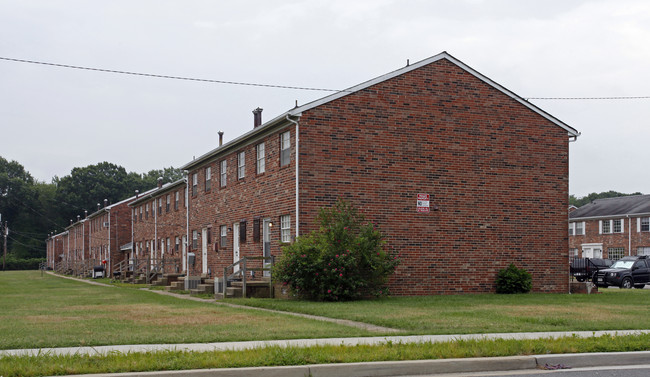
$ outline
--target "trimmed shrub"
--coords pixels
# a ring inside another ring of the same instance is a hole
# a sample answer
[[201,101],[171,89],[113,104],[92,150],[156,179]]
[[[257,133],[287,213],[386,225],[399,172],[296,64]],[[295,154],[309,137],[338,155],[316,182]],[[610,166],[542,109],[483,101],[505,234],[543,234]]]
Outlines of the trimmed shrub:
[[349,203],[340,200],[331,208],[321,208],[318,217],[320,229],[309,234],[298,238],[296,242],[283,248],[283,253],[275,265],[273,272],[274,280],[282,282],[290,288],[294,295],[303,298],[320,301],[334,301],[353,300],[366,297],[384,295],[388,293],[385,285],[399,263],[399,257],[386,251],[383,235],[375,225],[369,222]]
[[532,288],[532,277],[530,273],[524,269],[520,269],[511,263],[508,268],[499,270],[496,281],[496,292],[502,294],[528,293]]
[[[12,255],[7,255],[5,262],[5,266],[6,270],[39,270],[39,264],[46,262],[46,258],[39,258],[19,259]],[[2,260],[0,255],[0,270],[2,266]]]

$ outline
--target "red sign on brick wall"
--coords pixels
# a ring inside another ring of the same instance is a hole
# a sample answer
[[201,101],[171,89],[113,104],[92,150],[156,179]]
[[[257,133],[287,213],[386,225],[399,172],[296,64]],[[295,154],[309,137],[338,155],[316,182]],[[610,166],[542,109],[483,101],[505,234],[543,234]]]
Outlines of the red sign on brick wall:
[[429,213],[430,211],[430,198],[429,194],[425,194],[419,193],[421,194],[417,194],[417,212],[422,213]]

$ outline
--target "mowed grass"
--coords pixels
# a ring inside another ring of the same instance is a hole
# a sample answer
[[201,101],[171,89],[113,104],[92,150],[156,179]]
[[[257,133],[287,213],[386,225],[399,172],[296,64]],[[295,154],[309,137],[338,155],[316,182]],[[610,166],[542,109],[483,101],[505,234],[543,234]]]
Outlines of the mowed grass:
[[373,300],[338,303],[322,303],[286,300],[254,299],[235,299],[226,301],[238,304],[359,321],[387,327],[402,329],[409,334],[451,334],[560,331],[582,331],[650,329],[650,290],[637,290],[601,289],[602,293],[589,295],[581,294],[539,294],[499,295],[493,294],[415,297],[392,297]]
[[0,274],[0,349],[42,348],[51,347],[171,343],[194,343],[232,341],[359,336],[377,335],[363,330],[325,322],[245,309],[239,309],[159,295],[152,292],[114,287],[97,286],[32,271],[7,271]]

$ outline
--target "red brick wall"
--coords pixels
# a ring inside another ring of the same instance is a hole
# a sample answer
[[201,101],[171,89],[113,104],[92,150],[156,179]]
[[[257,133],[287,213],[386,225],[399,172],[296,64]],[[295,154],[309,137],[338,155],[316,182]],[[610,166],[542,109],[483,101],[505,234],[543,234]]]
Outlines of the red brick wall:
[[[533,278],[533,290],[539,292],[567,292],[567,257],[568,140],[567,132],[449,62],[442,60],[305,112],[300,120],[301,180],[300,200],[301,233],[314,228],[313,221],[319,207],[330,204],[340,197],[352,200],[373,221],[379,225],[388,237],[389,246],[401,253],[403,262],[391,282],[391,292],[401,295],[493,292],[496,272],[512,263],[531,271]],[[416,197],[417,193],[428,193],[439,210],[426,214],[416,214]]]
[[[120,250],[120,246],[124,245],[131,242],[131,212],[127,201],[113,206],[108,209],[90,217],[88,222],[90,230],[88,258],[95,259],[100,262],[103,259],[107,260],[107,274],[112,273],[112,268],[122,261],[128,259],[128,255]],[[109,223],[110,227],[105,227],[103,223]]]
[[637,221],[638,217],[624,218],[613,218],[614,219],[620,219],[624,221],[623,233],[599,234],[599,220],[585,220],[585,235],[573,235],[569,237],[569,248],[578,249],[578,256],[582,258],[582,244],[591,243],[602,243],[603,247],[603,258],[610,258],[608,251],[609,248],[624,248],[624,255],[637,255],[638,247],[650,247],[650,232],[638,232]]
[[[165,239],[164,257],[167,259],[178,259],[179,264],[177,271],[175,266],[169,265],[165,265],[165,272],[182,272],[182,264],[180,264],[182,254],[182,243],[181,243],[176,251],[176,237],[181,241],[186,232],[186,210],[184,205],[185,199],[185,184],[176,187],[170,190],[164,190],[159,193],[152,193],[153,198],[149,199],[142,203],[138,203],[134,208],[138,214],[138,218],[133,222],[134,230],[134,244],[138,244],[138,259],[145,259],[149,257],[158,259],[161,258],[162,250],[160,244],[161,239]],[[147,205],[144,203],[149,203],[150,212],[149,218],[145,218],[144,209],[142,220],[139,217],[139,208]],[[157,241],[157,247],[146,249],[147,241],[151,242],[153,240]],[[175,207],[175,193],[179,192],[179,202],[177,207]],[[156,214],[152,216],[151,209],[155,199]],[[162,198],[162,211],[158,211],[158,200]],[[167,209],[167,194],[170,198],[169,210]],[[170,241],[170,249],[167,248],[167,237]],[[156,253],[152,253],[155,249]]]
[[[271,255],[280,255],[280,215],[292,215],[292,232],[295,232],[295,131],[291,128],[291,141],[292,149],[291,164],[280,167],[280,133],[290,129],[286,128],[270,131],[264,136],[250,143],[231,150],[216,159],[189,172],[190,200],[190,247],[192,242],[192,230],[198,231],[198,247],[191,249],[196,255],[195,273],[201,274],[202,270],[202,228],[211,228],[211,241],[208,247],[208,268],[213,277],[223,275],[223,268],[233,263],[233,223],[246,220],[246,243],[240,243],[240,257],[249,256],[263,256],[263,245],[260,228],[260,242],[255,242],[253,236],[254,219],[259,217],[261,225],[264,218],[270,218],[274,224],[271,235]],[[265,162],[266,168],[264,174],[256,174],[256,144],[265,143]],[[238,180],[237,169],[237,154],[245,150],[245,177]],[[227,159],[227,183],[225,187],[220,187],[220,177],[221,161]],[[215,245],[220,239],[220,228],[223,224],[229,229],[225,247],[217,246],[215,252]],[[212,175],[210,191],[205,191],[205,170],[206,166],[211,166]],[[192,177],[193,173],[198,173],[198,186],[196,195],[192,195]]]

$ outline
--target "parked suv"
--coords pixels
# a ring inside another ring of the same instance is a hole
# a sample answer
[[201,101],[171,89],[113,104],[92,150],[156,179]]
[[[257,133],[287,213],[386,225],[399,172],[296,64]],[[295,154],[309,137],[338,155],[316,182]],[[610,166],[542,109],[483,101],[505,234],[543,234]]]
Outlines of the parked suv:
[[645,284],[650,283],[650,261],[644,256],[629,256],[620,259],[613,263],[610,268],[598,271],[594,283],[599,287],[618,286],[622,288],[643,288]]

